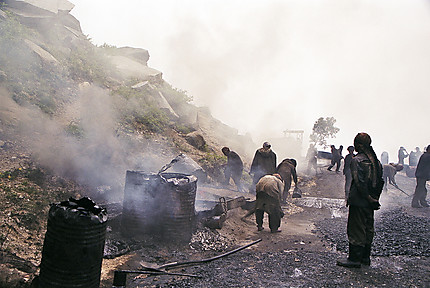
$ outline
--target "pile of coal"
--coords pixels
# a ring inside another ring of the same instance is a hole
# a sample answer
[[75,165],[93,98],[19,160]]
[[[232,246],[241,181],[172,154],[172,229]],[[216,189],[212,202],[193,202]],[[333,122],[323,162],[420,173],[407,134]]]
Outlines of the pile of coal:
[[121,240],[109,239],[108,238],[105,242],[104,250],[104,254],[103,258],[108,259],[112,259],[118,257],[127,253],[130,251],[130,246],[129,248],[128,244]]
[[[408,214],[403,208],[395,208],[376,214],[375,221],[375,234],[372,247],[372,256],[395,256],[399,255],[418,256],[430,256],[430,239],[427,232],[430,231],[430,219],[424,217],[420,217]],[[346,218],[334,218],[321,220],[316,225],[317,229],[329,243],[331,243],[336,250],[347,253],[348,251],[348,244],[346,230]]]
[[201,251],[209,251],[224,252],[228,250],[229,248],[234,246],[234,243],[227,238],[221,235],[215,230],[210,229],[205,227],[205,228],[197,230],[192,236],[190,243],[190,248],[194,250]]

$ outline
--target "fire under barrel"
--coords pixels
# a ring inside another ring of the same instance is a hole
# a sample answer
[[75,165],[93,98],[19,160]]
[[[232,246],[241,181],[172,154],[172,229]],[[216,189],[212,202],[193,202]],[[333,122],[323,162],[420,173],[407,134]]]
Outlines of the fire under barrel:
[[197,186],[197,178],[192,175],[177,173],[170,173],[150,174],[140,171],[127,171],[123,204],[122,225],[122,233],[127,236],[143,236],[147,235],[158,236],[164,239],[170,240],[174,239],[178,242],[189,242],[192,234],[195,222],[195,202]]
[[105,239],[107,215],[106,210],[96,205],[91,199],[85,197],[78,200],[71,198],[67,201],[59,203],[51,204],[49,212],[47,228],[42,253],[42,257],[39,280],[39,287],[49,288],[53,287],[58,288],[80,287],[85,288],[99,287]]

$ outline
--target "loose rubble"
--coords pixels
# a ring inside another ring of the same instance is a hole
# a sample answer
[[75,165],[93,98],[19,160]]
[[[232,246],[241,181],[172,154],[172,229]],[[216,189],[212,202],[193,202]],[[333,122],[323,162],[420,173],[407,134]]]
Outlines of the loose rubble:
[[[377,256],[396,256],[400,255],[417,256],[430,256],[430,240],[429,236],[430,226],[430,219],[411,215],[406,213],[404,208],[396,208],[387,210],[375,215],[375,235],[372,250],[372,255]],[[317,223],[317,230],[335,247],[337,251],[348,252],[348,244],[346,232],[346,218],[337,218],[335,219],[325,219]]]

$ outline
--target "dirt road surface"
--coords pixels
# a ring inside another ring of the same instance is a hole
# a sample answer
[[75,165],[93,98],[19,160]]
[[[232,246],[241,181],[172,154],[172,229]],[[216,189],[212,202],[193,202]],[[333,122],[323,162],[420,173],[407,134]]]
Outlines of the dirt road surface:
[[[336,266],[336,259],[347,256],[346,220],[347,209],[344,205],[343,175],[325,170],[314,176],[302,176],[300,186],[303,192],[303,198],[290,200],[283,208],[286,213],[281,225],[282,233],[271,234],[266,216],[263,231],[257,231],[254,215],[241,219],[248,211],[238,208],[228,211],[228,217],[222,229],[198,231],[191,244],[180,247],[174,244],[141,248],[114,259],[105,259],[103,263],[103,287],[112,287],[113,270],[130,269],[140,269],[142,264],[155,266],[175,261],[199,260],[218,255],[258,239],[262,241],[246,249],[225,257],[210,262],[169,270],[169,272],[192,274],[199,277],[173,276],[169,275],[159,276],[137,275],[130,274],[127,278],[127,287],[430,287],[430,244],[429,240],[430,222],[430,208],[415,209],[410,207],[411,198],[391,186],[381,197],[382,208],[375,213],[375,221],[376,233],[370,267],[350,269]],[[209,195],[235,198],[241,195],[252,200],[254,196],[250,194],[242,194],[230,189],[223,189],[211,187],[200,187],[197,198],[203,195],[207,199]],[[403,173],[398,173],[397,178],[398,185],[409,194],[413,194],[415,179],[406,177]]]

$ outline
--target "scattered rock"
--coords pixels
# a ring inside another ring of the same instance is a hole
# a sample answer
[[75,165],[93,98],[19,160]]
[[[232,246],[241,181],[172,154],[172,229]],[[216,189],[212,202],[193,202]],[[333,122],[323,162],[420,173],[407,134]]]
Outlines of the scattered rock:
[[199,132],[195,131],[186,135],[185,138],[188,143],[194,147],[200,150],[204,150],[206,147],[206,142],[204,138]]

